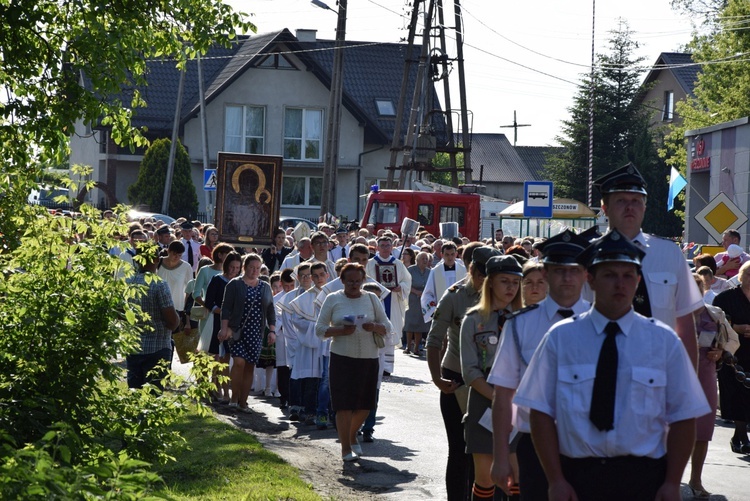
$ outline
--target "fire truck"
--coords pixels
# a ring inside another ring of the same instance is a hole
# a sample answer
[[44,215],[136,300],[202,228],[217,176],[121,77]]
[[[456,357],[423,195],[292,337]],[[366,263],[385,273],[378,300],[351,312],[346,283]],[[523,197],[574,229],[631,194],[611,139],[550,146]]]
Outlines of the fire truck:
[[404,218],[414,219],[430,233],[436,236],[440,235],[440,223],[449,222],[457,222],[460,234],[473,241],[492,237],[492,227],[499,228],[499,213],[511,203],[475,193],[461,193],[430,191],[380,189],[374,185],[368,195],[363,216],[360,222],[361,227],[373,223],[376,231],[380,229],[388,229],[399,235]]

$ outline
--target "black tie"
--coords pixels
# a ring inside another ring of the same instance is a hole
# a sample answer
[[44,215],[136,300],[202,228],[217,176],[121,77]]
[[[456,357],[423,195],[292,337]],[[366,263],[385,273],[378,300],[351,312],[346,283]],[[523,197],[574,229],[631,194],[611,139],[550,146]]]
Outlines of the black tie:
[[[637,287],[636,293],[633,300],[633,307],[636,312],[646,317],[651,317],[652,314],[649,296],[645,278],[640,270],[639,272],[640,280]],[[634,243],[639,249],[644,250],[644,246],[641,242],[636,240]]]
[[505,311],[499,311],[498,314],[498,332],[502,332],[503,327],[507,319],[506,314],[508,313]]
[[187,252],[188,262],[192,269],[194,263],[194,259],[192,251],[192,247],[190,241],[187,241]]
[[574,315],[574,311],[573,311],[569,309],[559,309],[557,313],[561,316],[566,319],[569,318]]
[[601,431],[608,431],[613,429],[617,377],[618,355],[616,340],[616,336],[620,331],[618,324],[610,321],[604,329],[606,336],[599,355],[592,395],[590,414],[590,421]]

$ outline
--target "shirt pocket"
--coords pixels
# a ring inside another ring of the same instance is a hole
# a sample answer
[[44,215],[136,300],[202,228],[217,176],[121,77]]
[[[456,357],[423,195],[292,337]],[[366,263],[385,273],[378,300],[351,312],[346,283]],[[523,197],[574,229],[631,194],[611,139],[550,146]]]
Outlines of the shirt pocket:
[[632,408],[636,414],[651,416],[662,415],[662,410],[665,406],[665,397],[667,377],[666,371],[647,367],[632,367],[632,373],[631,404]]
[[646,274],[645,280],[647,280],[646,284],[650,303],[657,308],[673,308],[674,305],[677,285],[677,278],[675,274],[670,272],[651,272]]
[[558,397],[558,406],[560,410],[564,411],[580,413],[589,413],[591,398],[596,371],[596,366],[592,364],[576,365],[559,366],[558,371],[559,390]]

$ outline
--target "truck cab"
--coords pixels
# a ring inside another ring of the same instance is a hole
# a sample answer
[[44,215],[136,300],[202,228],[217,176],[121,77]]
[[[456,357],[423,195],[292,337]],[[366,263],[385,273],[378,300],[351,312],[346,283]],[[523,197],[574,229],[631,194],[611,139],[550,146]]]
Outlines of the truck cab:
[[440,235],[440,222],[457,222],[460,234],[473,241],[479,239],[480,217],[480,196],[475,194],[432,192],[404,190],[381,190],[374,186],[368,196],[363,216],[360,223],[363,227],[369,224],[374,224],[375,230],[388,229],[399,235],[404,218],[414,219],[429,232],[436,237]]

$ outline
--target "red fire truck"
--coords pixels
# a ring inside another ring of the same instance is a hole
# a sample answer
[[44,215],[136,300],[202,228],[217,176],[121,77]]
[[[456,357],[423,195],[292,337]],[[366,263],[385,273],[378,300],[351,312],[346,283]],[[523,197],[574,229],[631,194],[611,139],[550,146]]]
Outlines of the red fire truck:
[[499,227],[499,213],[510,204],[505,201],[490,198],[474,193],[453,193],[426,191],[398,190],[381,190],[373,186],[366,203],[363,216],[360,223],[363,227],[368,224],[374,224],[376,231],[384,227],[399,235],[403,219],[408,218],[418,221],[427,231],[436,236],[440,234],[439,222],[457,222],[460,234],[473,241],[482,238],[489,238],[493,235],[491,229],[493,222],[495,229]]

